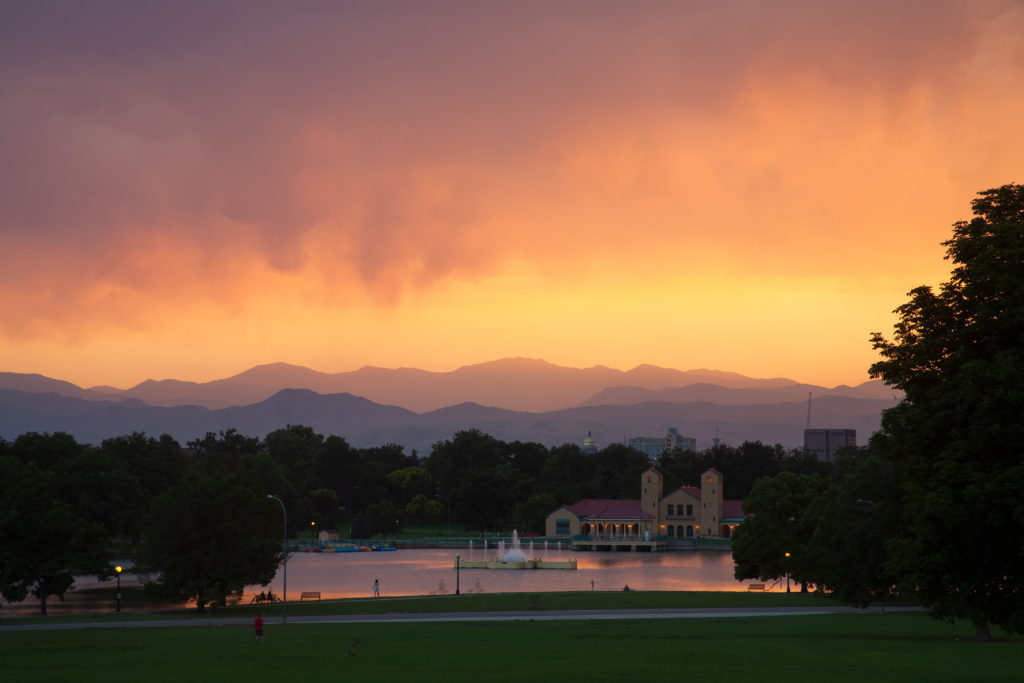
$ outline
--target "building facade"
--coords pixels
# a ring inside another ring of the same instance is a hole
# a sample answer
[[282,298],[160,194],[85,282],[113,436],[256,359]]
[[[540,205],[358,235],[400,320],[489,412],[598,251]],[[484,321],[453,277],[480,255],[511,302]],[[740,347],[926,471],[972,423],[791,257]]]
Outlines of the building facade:
[[651,461],[657,460],[665,451],[671,452],[676,449],[696,451],[696,438],[680,436],[677,428],[669,428],[666,437],[653,437],[641,436],[629,438],[627,445],[646,454]]
[[648,541],[658,538],[729,538],[734,527],[743,520],[742,501],[723,499],[722,473],[713,468],[702,473],[700,487],[681,487],[664,494],[664,477],[656,468],[650,468],[641,475],[640,499],[584,499],[570,505],[561,506],[549,514],[546,521],[546,536],[578,537],[584,536],[614,539],[633,539]]
[[804,447],[816,455],[818,460],[831,461],[837,449],[843,446],[856,446],[856,430],[852,429],[804,429]]

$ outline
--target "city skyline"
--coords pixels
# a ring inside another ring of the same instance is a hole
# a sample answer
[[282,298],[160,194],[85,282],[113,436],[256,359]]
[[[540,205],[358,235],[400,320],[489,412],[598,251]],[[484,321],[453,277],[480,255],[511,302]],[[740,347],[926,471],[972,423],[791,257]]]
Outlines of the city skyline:
[[949,279],[942,245],[979,191],[1017,181],[1024,144],[1017,130],[1024,113],[1024,8],[1017,2],[783,3],[380,3],[339,2],[174,4],[109,1],[94,3],[6,3],[0,10],[0,175],[0,371],[36,373],[82,385],[132,386],[147,379],[214,380],[277,361],[338,373],[368,365],[444,371],[507,357],[540,358],[560,366],[705,368],[823,385],[860,384],[876,359],[869,334],[889,331],[909,289]]

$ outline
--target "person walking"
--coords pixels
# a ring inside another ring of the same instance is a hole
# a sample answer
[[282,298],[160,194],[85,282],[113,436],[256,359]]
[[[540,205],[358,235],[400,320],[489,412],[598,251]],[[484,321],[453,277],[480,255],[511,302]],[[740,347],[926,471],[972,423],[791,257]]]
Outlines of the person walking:
[[376,597],[380,597],[379,590],[379,580],[375,579],[373,586],[373,590],[375,598]]
[[264,621],[260,613],[257,614],[254,620],[254,625],[255,635],[258,642],[263,642],[263,623]]

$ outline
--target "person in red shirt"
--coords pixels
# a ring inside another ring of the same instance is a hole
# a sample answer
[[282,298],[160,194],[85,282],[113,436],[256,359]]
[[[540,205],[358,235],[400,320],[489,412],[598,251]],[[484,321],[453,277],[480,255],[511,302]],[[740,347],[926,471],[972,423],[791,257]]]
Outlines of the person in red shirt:
[[263,619],[260,613],[258,613],[255,618],[254,622],[255,634],[257,641],[263,642]]

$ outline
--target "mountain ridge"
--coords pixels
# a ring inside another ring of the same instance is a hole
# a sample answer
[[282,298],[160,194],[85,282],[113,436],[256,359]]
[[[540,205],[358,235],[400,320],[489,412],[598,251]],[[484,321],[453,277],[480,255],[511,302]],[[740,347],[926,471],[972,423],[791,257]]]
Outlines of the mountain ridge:
[[[801,447],[807,409],[804,401],[741,406],[704,402],[676,403],[653,401],[632,405],[579,406],[555,411],[538,412],[516,411],[465,402],[422,414],[396,406],[382,405],[351,394],[319,394],[310,390],[285,389],[262,401],[246,406],[210,409],[199,406],[150,406],[136,399],[102,401],[0,388],[0,438],[12,440],[27,432],[67,432],[86,444],[138,431],[154,437],[167,433],[183,444],[209,433],[234,429],[249,436],[263,438],[268,432],[294,424],[307,425],[323,435],[339,435],[358,448],[394,443],[427,454],[433,444],[461,430],[478,429],[506,441],[535,441],[549,447],[570,443],[580,444],[590,431],[601,445],[620,443],[630,436],[663,436],[670,426],[698,440],[698,448],[708,447],[716,439],[731,445],[754,440],[791,447]],[[861,443],[879,428],[881,411],[893,401],[827,395],[815,404],[816,425],[856,429]]]
[[[513,410],[545,411],[562,409],[585,404],[601,392],[613,387],[633,387],[638,390],[654,391],[708,383],[728,389],[781,388],[799,384],[786,378],[757,379],[726,371],[699,369],[683,371],[646,364],[624,371],[597,365],[586,368],[571,368],[532,358],[512,357],[465,366],[444,372],[407,368],[392,369],[367,366],[351,371],[329,374],[302,366],[279,362],[257,365],[229,377],[203,382],[170,379],[158,380],[148,379],[128,389],[115,389],[107,386],[84,389],[73,384],[36,375],[0,372],[0,388],[46,391],[92,400],[136,398],[154,406],[196,405],[212,409],[249,405],[269,397],[282,389],[305,388],[321,394],[350,393],[380,404],[395,405],[420,413],[467,401]],[[833,391],[823,387],[802,384],[817,395]]]

